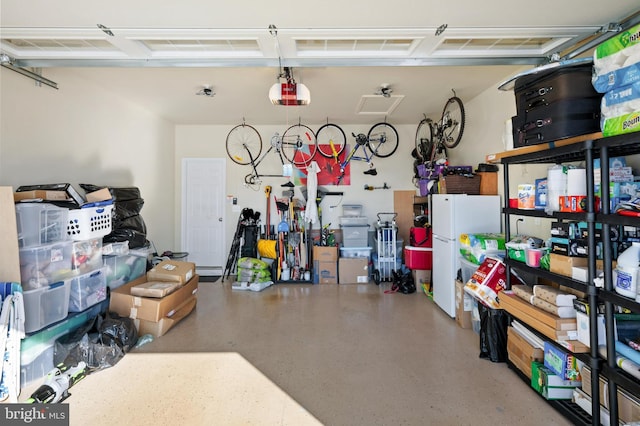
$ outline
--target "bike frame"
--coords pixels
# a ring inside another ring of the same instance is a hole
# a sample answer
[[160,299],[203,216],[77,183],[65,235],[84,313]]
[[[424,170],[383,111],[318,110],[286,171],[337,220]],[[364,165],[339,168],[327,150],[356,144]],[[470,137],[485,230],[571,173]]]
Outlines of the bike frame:
[[[257,168],[270,152],[275,149],[278,155],[283,166],[285,165],[284,157],[281,151],[281,143],[279,135],[274,135],[271,140],[270,147],[261,155],[255,160],[245,143],[243,145],[249,156],[250,160],[250,164],[254,172],[246,177],[245,178],[245,183],[250,183],[246,181],[248,176],[253,180],[258,180],[262,177],[280,177],[283,175],[263,174],[259,174]],[[256,183],[255,181],[251,183]]]
[[[356,136],[356,144],[350,151],[348,155],[345,159],[340,165],[340,175],[337,181],[336,185],[340,184],[344,176],[347,165],[353,160],[360,161],[364,161],[370,164],[375,154],[368,155],[366,146],[369,140],[366,137],[362,138]],[[364,153],[364,157],[355,155],[360,148],[362,148]]]

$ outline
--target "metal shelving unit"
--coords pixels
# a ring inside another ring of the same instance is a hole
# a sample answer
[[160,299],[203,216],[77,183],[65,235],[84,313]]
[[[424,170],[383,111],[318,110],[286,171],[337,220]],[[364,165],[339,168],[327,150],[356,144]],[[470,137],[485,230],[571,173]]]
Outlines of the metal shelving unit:
[[[603,251],[605,282],[604,288],[598,288],[592,283],[596,275],[595,236],[596,224],[602,224],[602,235],[609,235],[611,226],[622,225],[640,228],[640,218],[625,217],[609,213],[609,191],[602,191],[601,204],[602,208],[600,212],[596,213],[593,160],[599,157],[601,170],[601,188],[609,188],[609,158],[615,156],[635,155],[640,153],[640,132],[605,138],[598,134],[578,138],[572,143],[556,146],[552,143],[541,145],[539,149],[530,147],[526,153],[503,153],[500,160],[504,167],[504,182],[505,194],[509,194],[509,166],[515,164],[546,163],[555,164],[580,161],[585,161],[587,178],[587,211],[583,213],[566,213],[556,212],[549,216],[544,211],[512,209],[508,207],[508,196],[505,196],[505,206],[503,210],[505,217],[505,238],[509,241],[511,232],[509,216],[514,215],[548,218],[554,220],[568,220],[583,221],[587,223],[589,252],[588,263],[588,282],[584,283],[546,271],[526,266],[520,262],[507,260],[507,267],[521,269],[536,276],[583,291],[587,294],[590,311],[590,340],[597,343],[597,304],[604,302],[605,308],[606,338],[607,360],[601,358],[596,345],[592,345],[590,352],[584,360],[591,369],[592,424],[599,425],[600,415],[599,374],[608,379],[608,398],[611,424],[618,424],[617,386],[620,385],[636,396],[640,396],[640,383],[616,365],[615,338],[613,331],[615,326],[613,317],[616,306],[621,306],[635,312],[640,312],[640,305],[633,300],[621,296],[615,293],[612,278],[612,245],[610,239],[603,239]],[[567,417],[575,422],[576,418],[572,413],[571,404],[563,404],[560,411]],[[582,413],[575,413],[577,417],[584,418]]]

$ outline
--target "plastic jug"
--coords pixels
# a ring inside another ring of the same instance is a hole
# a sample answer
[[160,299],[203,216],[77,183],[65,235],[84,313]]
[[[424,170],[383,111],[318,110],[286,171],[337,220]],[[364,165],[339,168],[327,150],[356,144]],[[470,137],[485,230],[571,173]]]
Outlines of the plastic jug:
[[615,286],[615,291],[621,295],[635,299],[637,295],[637,289],[638,273],[640,262],[640,242],[633,242],[631,247],[628,248],[618,256],[616,269],[617,275]]

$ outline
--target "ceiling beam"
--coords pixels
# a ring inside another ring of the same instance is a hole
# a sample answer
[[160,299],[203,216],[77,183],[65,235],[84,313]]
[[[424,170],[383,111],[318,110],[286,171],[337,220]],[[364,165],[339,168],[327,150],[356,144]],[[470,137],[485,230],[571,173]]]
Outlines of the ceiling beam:
[[[407,58],[385,59],[361,58],[300,58],[283,60],[282,66],[301,68],[306,67],[407,67],[444,66],[519,65],[539,65],[548,62],[547,57],[492,57],[436,58]],[[42,68],[53,67],[209,67],[280,67],[278,58],[199,59],[194,59],[14,59],[14,65],[21,67],[38,67]]]

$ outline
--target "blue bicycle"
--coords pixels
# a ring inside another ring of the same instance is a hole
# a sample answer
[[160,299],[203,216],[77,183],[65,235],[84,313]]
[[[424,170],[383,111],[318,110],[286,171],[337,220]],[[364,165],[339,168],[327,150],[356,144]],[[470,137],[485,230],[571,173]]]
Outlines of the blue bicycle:
[[[351,133],[355,139],[356,143],[340,166],[340,174],[335,185],[339,185],[344,177],[347,165],[353,160],[362,161],[366,162],[370,168],[363,173],[374,176],[377,175],[377,171],[372,161],[374,157],[383,158],[390,157],[397,150],[399,143],[399,139],[397,131],[391,124],[384,122],[375,124],[371,127],[367,135]],[[343,150],[338,151],[332,147],[333,155],[336,159]],[[362,150],[364,156],[355,154],[360,150]]]

